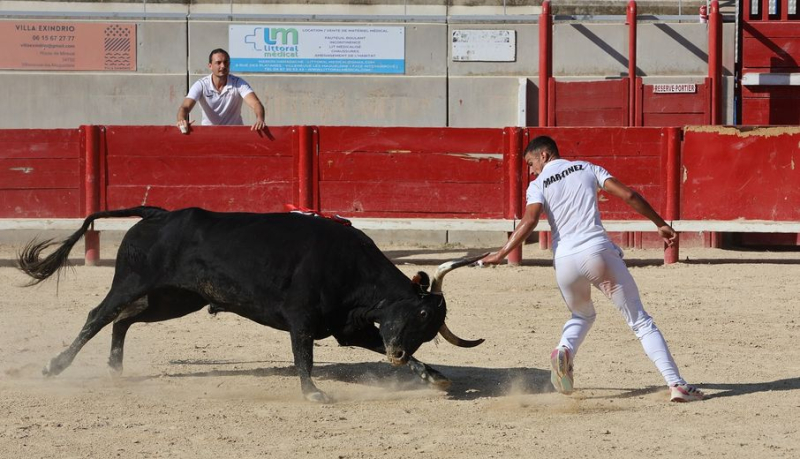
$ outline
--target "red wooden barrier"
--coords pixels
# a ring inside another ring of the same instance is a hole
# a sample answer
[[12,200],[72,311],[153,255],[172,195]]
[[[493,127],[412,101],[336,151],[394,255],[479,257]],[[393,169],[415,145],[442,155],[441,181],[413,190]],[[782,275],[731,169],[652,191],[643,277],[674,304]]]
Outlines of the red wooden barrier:
[[[522,217],[525,182],[522,152],[529,138],[546,133],[558,141],[563,157],[585,159],[597,163],[645,195],[659,213],[702,232],[693,222],[713,221],[715,231],[742,231],[737,223],[773,227],[756,221],[789,222],[777,231],[794,232],[800,217],[800,174],[794,164],[800,154],[800,128],[741,129],[706,126],[686,129],[682,145],[679,128],[567,127],[484,129],[451,128],[275,127],[262,137],[246,128],[197,128],[189,137],[178,134],[173,126],[85,126],[79,130],[0,130],[0,139],[5,145],[4,189],[0,189],[1,217],[76,218],[98,209],[150,204],[173,208],[199,206],[224,211],[283,211],[286,202],[315,208],[354,217],[512,220]],[[601,194],[600,209],[605,220],[641,220],[640,216],[619,201]],[[677,249],[666,254],[666,261],[677,260]],[[733,223],[720,228],[720,221]]]
[[685,129],[682,155],[683,175],[681,186],[681,220],[739,220],[800,221],[800,169],[795,165],[800,155],[800,128],[779,128],[690,127]]
[[297,127],[273,127],[264,133],[253,132],[247,127],[196,127],[189,136],[182,135],[172,126],[107,126],[105,135],[104,208],[112,209],[143,205],[154,205],[172,209],[193,206],[198,206],[219,211],[281,212],[286,203],[295,203],[298,175],[296,156],[298,138]]
[[0,129],[0,144],[2,148],[0,155],[0,218],[75,218],[84,216],[83,182],[84,176],[83,164],[82,139],[80,131],[75,129],[28,130],[24,129]]
[[[620,180],[642,193],[659,213],[664,213],[666,204],[667,176],[668,128],[630,128],[595,127],[591,128],[528,128],[528,135],[533,138],[539,135],[550,135],[558,144],[561,155],[568,159],[580,159],[590,161],[603,167]],[[603,218],[610,220],[641,220],[640,216],[618,199],[613,199],[601,192],[600,207]]]
[[321,211],[356,217],[504,218],[507,202],[503,193],[505,179],[503,161],[505,140],[503,129],[339,127],[319,127],[319,206]]

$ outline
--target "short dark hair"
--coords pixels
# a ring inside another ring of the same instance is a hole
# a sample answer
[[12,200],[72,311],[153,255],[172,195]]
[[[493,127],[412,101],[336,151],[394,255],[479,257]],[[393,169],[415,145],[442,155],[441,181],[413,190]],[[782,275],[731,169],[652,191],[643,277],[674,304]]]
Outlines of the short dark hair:
[[209,55],[209,64],[212,63],[213,55],[216,54],[221,53],[225,55],[227,61],[230,61],[230,57],[229,53],[225,50],[221,48],[217,48],[217,49],[212,50]]
[[554,157],[558,157],[560,156],[558,148],[556,142],[551,138],[547,136],[538,136],[529,142],[525,150],[525,155],[538,151],[546,150]]

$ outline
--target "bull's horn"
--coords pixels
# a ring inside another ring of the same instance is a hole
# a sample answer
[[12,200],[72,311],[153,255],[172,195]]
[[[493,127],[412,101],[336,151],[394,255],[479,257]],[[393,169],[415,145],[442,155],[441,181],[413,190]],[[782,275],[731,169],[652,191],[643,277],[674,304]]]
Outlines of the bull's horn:
[[454,345],[460,347],[469,348],[477,346],[484,342],[484,339],[472,340],[465,340],[457,336],[449,330],[449,328],[443,323],[439,330],[439,332],[445,340]]
[[444,263],[438,267],[434,275],[433,281],[431,283],[431,288],[430,292],[438,294],[442,292],[443,277],[449,272],[457,268],[471,264],[485,257],[489,252],[480,255],[462,258]]

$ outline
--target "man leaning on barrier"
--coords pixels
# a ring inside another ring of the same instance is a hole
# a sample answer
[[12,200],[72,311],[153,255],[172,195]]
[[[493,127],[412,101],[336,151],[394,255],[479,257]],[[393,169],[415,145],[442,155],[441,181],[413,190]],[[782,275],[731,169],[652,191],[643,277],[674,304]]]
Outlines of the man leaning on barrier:
[[251,130],[260,130],[265,128],[265,108],[249,84],[243,79],[229,73],[230,63],[230,56],[224,49],[218,48],[210,52],[208,66],[212,73],[198,80],[192,85],[177,114],[177,126],[183,134],[188,134],[190,130],[189,114],[198,101],[203,112],[201,125],[207,126],[216,125],[244,125],[241,113],[242,101],[252,108],[257,120],[252,126]]

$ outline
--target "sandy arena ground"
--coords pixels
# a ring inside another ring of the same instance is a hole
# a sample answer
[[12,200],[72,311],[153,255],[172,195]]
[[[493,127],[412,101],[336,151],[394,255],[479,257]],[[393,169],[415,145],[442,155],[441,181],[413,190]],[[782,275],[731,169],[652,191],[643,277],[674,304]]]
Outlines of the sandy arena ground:
[[[0,246],[0,453],[3,458],[412,458],[700,458],[800,458],[800,288],[800,252],[739,252],[709,249],[682,249],[680,264],[662,267],[660,251],[628,250],[628,260],[646,306],[667,339],[685,378],[711,394],[706,402],[672,405],[662,379],[609,301],[595,293],[598,319],[576,360],[576,392],[571,397],[552,392],[549,381],[549,354],[568,315],[557,290],[549,253],[527,245],[522,267],[463,268],[450,273],[445,282],[450,328],[465,338],[486,338],[485,344],[473,349],[456,348],[445,342],[425,344],[416,355],[452,379],[450,392],[435,391],[416,382],[405,368],[393,369],[381,356],[361,349],[339,347],[332,338],[318,342],[315,351],[315,382],[337,402],[320,406],[303,400],[293,365],[288,334],[260,326],[233,315],[202,312],[171,322],[135,325],[128,335],[123,378],[110,380],[105,365],[110,344],[110,326],[88,343],[70,368],[56,378],[44,379],[40,372],[45,363],[73,340],[89,312],[106,294],[114,272],[108,261],[99,267],[78,266],[61,279],[30,288],[21,287],[27,280],[14,266],[15,246]],[[422,269],[432,272],[437,264],[466,254],[465,249],[386,248],[387,253],[407,275]],[[112,257],[115,248],[103,247],[103,257]],[[82,245],[71,254],[80,262]]]

